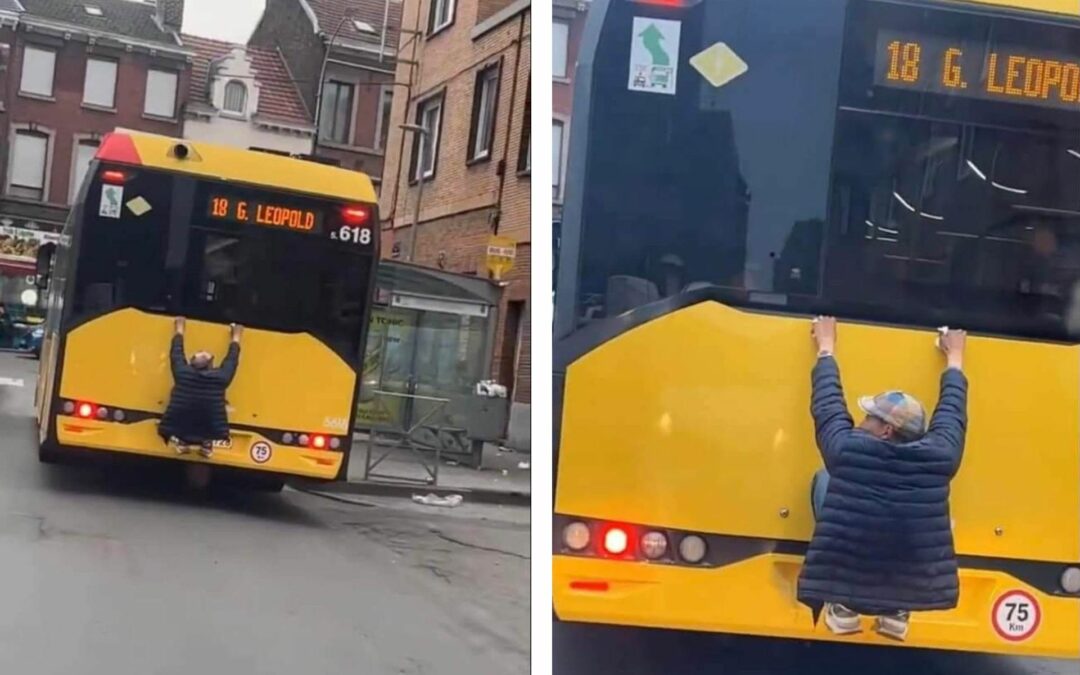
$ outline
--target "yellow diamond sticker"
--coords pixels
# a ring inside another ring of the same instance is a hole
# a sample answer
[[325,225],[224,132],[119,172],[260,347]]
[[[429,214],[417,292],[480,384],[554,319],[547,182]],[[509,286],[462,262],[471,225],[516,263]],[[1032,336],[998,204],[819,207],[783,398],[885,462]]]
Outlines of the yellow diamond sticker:
[[152,210],[152,207],[148,201],[143,197],[139,196],[127,202],[126,206],[135,216],[141,216]]
[[690,64],[715,87],[722,87],[747,72],[749,68],[748,64],[723,42],[719,42],[694,56],[690,60]]

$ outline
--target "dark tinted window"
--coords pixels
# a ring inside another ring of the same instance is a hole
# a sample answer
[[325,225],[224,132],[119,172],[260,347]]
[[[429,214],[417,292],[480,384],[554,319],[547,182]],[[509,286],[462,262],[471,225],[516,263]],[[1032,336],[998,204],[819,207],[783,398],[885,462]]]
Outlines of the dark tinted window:
[[[78,252],[74,289],[70,299],[75,320],[96,316],[115,309],[129,307],[162,312],[168,311],[165,259],[168,242],[168,219],[172,181],[149,177],[125,186],[126,201],[140,196],[154,207],[139,217],[124,207],[119,218],[100,217],[100,203],[103,196],[100,180],[90,183],[83,208],[82,227],[77,231],[65,229],[74,239],[73,244]],[[67,278],[66,267],[58,276]]]
[[[1060,25],[1024,22],[1001,14],[950,11],[890,3],[832,0],[707,0],[683,13],[677,96],[628,91],[627,70],[632,18],[649,11],[634,3],[613,3],[596,56],[582,210],[582,244],[576,302],[578,321],[596,320],[701,284],[723,286],[730,303],[804,313],[831,312],[854,318],[929,326],[960,325],[983,331],[1064,338],[1065,316],[1080,269],[1080,137],[1076,112],[1054,107],[943,93],[943,87],[879,87],[883,35],[932,35],[936,45],[960,45],[967,64],[984,62],[992,52],[1029,48],[1039,54],[1074,54],[1080,62],[1080,31]],[[712,87],[689,63],[691,57],[722,41],[748,63],[749,71],[721,88]],[[966,72],[974,87],[985,74]],[[929,77],[942,64],[923,64]]]
[[[185,313],[193,318],[291,332],[312,332],[352,362],[358,357],[360,335],[372,260],[352,254],[327,241],[308,239],[307,235],[273,232],[262,229],[218,231],[193,227],[189,244],[189,270],[185,285],[184,299]],[[298,238],[306,243],[302,246],[296,245]]]

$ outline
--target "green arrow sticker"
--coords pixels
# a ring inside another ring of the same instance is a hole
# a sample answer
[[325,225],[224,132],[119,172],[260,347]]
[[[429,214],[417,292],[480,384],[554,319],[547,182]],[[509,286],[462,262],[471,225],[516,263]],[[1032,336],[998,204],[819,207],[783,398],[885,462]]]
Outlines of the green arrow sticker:
[[645,17],[634,17],[631,39],[630,69],[628,88],[633,91],[672,95],[676,93],[678,71],[681,22]]

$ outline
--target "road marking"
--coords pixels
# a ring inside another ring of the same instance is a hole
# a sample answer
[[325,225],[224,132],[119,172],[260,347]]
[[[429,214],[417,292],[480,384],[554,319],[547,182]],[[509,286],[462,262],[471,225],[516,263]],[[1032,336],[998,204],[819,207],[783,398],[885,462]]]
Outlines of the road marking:
[[23,387],[24,385],[24,379],[16,379],[5,377],[0,377],[0,386]]

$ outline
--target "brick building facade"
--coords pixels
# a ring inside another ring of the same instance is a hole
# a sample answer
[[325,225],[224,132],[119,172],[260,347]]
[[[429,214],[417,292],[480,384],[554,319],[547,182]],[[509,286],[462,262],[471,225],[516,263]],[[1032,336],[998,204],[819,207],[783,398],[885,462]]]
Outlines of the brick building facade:
[[552,191],[554,216],[557,221],[561,219],[561,209],[563,197],[563,179],[566,172],[568,146],[573,102],[574,72],[588,8],[588,0],[553,0],[553,91],[552,134],[553,180]]
[[[365,172],[379,185],[382,176],[390,109],[395,92],[394,79],[401,24],[401,4],[399,0],[266,0],[265,11],[250,40],[251,45],[280,51],[291,76],[296,83],[312,120],[321,109],[314,154],[349,169]],[[319,86],[325,60],[325,75]]]
[[0,281],[0,301],[12,307],[28,290],[26,275],[34,270],[31,254],[41,240],[60,230],[67,216],[68,208],[103,135],[119,126],[175,136],[181,135],[183,108],[190,70],[190,54],[178,37],[184,9],[184,0],[160,0],[159,4],[126,0],[94,0],[85,4],[60,0],[3,0],[0,4],[0,104]]
[[[492,375],[512,391],[511,442],[528,431],[531,376],[530,265],[530,12],[529,0],[406,0],[402,14],[402,34],[418,36],[402,44],[397,71],[398,93],[394,101],[380,209],[383,217],[383,254],[454,272],[487,277],[486,246],[493,235],[511,238],[517,247],[514,267],[505,277],[492,358]],[[409,250],[420,179],[424,181],[415,251]],[[406,123],[428,128],[428,136],[400,127]]]

